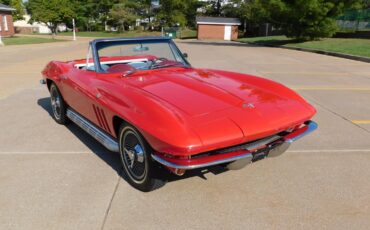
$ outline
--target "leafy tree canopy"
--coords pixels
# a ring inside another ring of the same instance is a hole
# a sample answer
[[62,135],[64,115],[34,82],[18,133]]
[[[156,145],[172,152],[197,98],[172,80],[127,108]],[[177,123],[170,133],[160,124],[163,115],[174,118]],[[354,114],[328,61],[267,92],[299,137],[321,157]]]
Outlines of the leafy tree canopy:
[[[147,28],[178,25],[195,27],[195,18],[197,14],[202,14],[206,16],[215,16],[236,17],[250,24],[270,23],[277,27],[282,29],[286,35],[301,39],[312,39],[330,36],[337,30],[335,19],[346,10],[362,7],[370,7],[370,0],[227,0],[210,0],[206,1],[194,0],[159,0],[161,8],[156,8],[151,5],[152,0],[39,0],[29,0],[29,8],[32,14],[32,19],[37,21],[48,22],[52,25],[69,20],[73,15],[76,19],[77,25],[80,29],[87,30],[103,30],[106,23],[123,28],[134,24],[136,18],[145,19]],[[10,5],[18,9],[17,5],[22,5],[22,0],[0,0],[0,2]],[[198,12],[199,8],[204,11]]]
[[72,19],[75,15],[72,4],[70,0],[29,0],[28,4],[28,8],[31,14],[31,21],[44,22],[49,28],[53,34],[56,34],[58,24],[62,23],[66,23]]
[[112,9],[109,12],[110,24],[114,25],[119,27],[121,31],[125,31],[125,26],[129,26],[135,23],[136,19],[137,19],[140,7],[138,2],[134,1],[126,0],[121,0],[120,3],[113,5]]
[[190,25],[194,25],[197,8],[201,5],[197,0],[160,0],[161,7],[157,15],[156,15],[158,19],[162,25],[171,26],[179,25],[182,26]]
[[282,0],[254,0],[246,7],[246,13],[247,17],[256,22],[270,22],[275,26],[281,28],[287,37],[292,37],[303,40],[311,40],[322,37],[330,37],[337,31],[336,18],[344,12],[344,10],[359,7],[363,4],[363,0]]

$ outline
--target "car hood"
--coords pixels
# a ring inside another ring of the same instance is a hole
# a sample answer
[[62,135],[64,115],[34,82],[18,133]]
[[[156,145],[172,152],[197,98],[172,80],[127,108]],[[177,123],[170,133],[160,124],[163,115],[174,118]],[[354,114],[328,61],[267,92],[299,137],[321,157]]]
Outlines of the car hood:
[[311,118],[315,113],[315,109],[293,91],[275,82],[254,76],[216,70],[196,69],[169,68],[154,71],[131,78],[129,83],[170,105],[187,120],[205,145],[219,144],[224,141],[237,143],[241,141],[252,140],[277,133],[293,127]]

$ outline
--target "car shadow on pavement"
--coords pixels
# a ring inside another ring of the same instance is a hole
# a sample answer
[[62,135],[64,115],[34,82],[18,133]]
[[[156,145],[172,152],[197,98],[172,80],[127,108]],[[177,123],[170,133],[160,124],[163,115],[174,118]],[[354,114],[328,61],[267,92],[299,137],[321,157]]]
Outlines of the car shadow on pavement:
[[[121,174],[122,170],[119,154],[112,152],[108,150],[99,143],[92,137],[79,127],[73,123],[71,123],[65,126],[72,134],[73,134],[84,144],[96,155],[108,164],[113,169],[119,174]],[[50,103],[50,98],[49,97],[45,98],[38,99],[37,104],[42,108],[50,115],[50,116],[52,120],[52,109]]]
[[[119,154],[112,152],[108,150],[99,143],[92,137],[79,127],[72,123],[69,124],[65,127],[73,134],[93,152],[97,156],[102,160],[114,170],[116,171],[118,175],[122,177],[126,182],[127,180],[126,176],[123,172],[123,169],[121,164],[121,160]],[[188,171],[187,170],[186,174],[180,177],[171,173],[167,170],[161,169],[158,175],[160,177],[168,182],[172,182],[189,178],[194,177],[199,177],[205,180],[207,180],[206,174],[211,173],[215,175],[228,171],[228,170],[223,167],[219,166],[215,166],[205,169],[199,169]],[[52,120],[52,109],[50,103],[50,97],[38,99],[37,104],[47,112]]]

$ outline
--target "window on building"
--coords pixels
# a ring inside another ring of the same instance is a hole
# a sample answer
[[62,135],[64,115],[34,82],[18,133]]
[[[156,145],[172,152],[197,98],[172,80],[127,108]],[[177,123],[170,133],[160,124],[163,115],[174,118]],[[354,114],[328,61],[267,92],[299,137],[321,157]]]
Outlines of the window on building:
[[7,16],[5,15],[3,15],[3,21],[4,27],[4,31],[8,31],[8,27]]

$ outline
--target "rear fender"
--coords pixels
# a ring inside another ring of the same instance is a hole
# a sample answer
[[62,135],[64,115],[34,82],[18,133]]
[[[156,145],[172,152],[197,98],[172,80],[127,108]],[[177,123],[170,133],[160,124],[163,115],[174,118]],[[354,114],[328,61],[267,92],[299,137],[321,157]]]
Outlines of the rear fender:
[[63,74],[67,72],[68,70],[68,68],[67,63],[63,62],[56,61],[52,61],[48,63],[42,72],[44,79],[49,79],[53,81],[54,82],[60,82],[62,79]]

